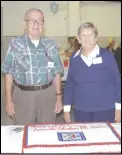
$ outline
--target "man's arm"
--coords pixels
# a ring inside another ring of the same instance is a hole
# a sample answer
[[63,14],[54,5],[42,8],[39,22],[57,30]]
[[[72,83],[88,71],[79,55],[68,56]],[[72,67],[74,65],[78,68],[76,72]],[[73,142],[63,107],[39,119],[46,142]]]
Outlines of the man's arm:
[[4,74],[5,89],[5,98],[6,110],[8,114],[8,115],[12,115],[13,117],[14,110],[14,106],[12,100],[12,91],[13,79],[12,75],[14,63],[14,58],[12,48],[10,44],[9,46],[6,57],[5,58],[1,68],[3,74],[4,72],[5,76]]
[[54,68],[56,76],[55,77],[54,82],[56,90],[56,103],[55,112],[57,113],[61,112],[61,111],[63,108],[62,99],[61,84],[61,76],[65,75],[64,74],[63,64],[62,63],[59,55],[57,46],[55,45],[52,52],[54,63]]
[[57,113],[61,112],[62,108],[63,110],[62,98],[61,85],[61,79],[60,74],[57,74],[55,78],[55,82],[56,92],[56,103],[55,112]]
[[55,81],[56,91],[57,97],[62,95],[60,95],[61,93],[61,78],[60,74],[56,74]]
[[1,71],[4,75],[5,89],[5,98],[7,99],[11,99],[11,95],[12,91],[11,93],[13,83],[13,79],[12,75],[14,63],[14,59],[13,52],[11,44],[10,44],[8,48],[7,54],[5,58],[1,67]]
[[6,74],[4,80],[5,78],[5,101],[6,105],[5,106],[6,108],[5,109],[8,115],[13,116],[15,112],[14,109],[14,105],[12,99],[12,91],[13,79],[11,74]]
[[61,93],[61,78],[64,74],[64,70],[63,65],[61,61],[61,59],[59,55],[57,46],[55,45],[52,52],[54,64],[54,68],[56,76],[55,79],[56,93]]
[[13,78],[11,74],[5,74],[4,80],[5,82],[5,100],[7,101],[11,101],[12,99],[12,88],[13,82]]

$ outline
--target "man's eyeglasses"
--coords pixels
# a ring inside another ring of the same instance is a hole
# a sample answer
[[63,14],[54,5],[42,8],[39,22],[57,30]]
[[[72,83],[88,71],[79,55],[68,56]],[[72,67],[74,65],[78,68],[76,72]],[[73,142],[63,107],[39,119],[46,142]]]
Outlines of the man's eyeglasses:
[[31,25],[32,25],[36,23],[40,24],[38,25],[43,25],[44,24],[44,20],[39,20],[41,19],[37,20],[29,19],[31,20],[24,20],[26,21]]

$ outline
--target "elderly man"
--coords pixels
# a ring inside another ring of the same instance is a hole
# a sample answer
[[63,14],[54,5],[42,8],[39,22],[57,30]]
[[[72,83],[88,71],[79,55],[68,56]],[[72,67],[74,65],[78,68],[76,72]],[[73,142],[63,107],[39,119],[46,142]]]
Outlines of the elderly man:
[[5,91],[6,111],[8,115],[12,116],[15,124],[25,124],[29,123],[33,124],[36,123],[47,122],[54,123],[56,118],[56,113],[59,113],[62,109],[61,85],[61,76],[63,76],[63,66],[61,62],[60,57],[58,53],[57,46],[54,41],[48,38],[43,36],[44,22],[44,16],[42,11],[34,8],[29,10],[26,12],[24,21],[25,23],[25,34],[11,41],[8,50],[7,54],[4,61],[2,65],[2,71],[5,75]]
[[70,61],[70,63],[66,85],[64,89],[64,118],[67,123],[71,121],[70,117],[70,113],[71,105],[74,104],[74,117],[76,122],[106,122],[104,121],[111,122],[121,122],[121,83],[119,71],[114,57],[112,53],[107,50],[108,49],[100,48],[97,44],[98,36],[98,32],[96,27],[91,23],[84,23],[80,25],[78,31],[78,35],[77,37],[80,44],[82,44],[82,48],[75,53],[72,54]]

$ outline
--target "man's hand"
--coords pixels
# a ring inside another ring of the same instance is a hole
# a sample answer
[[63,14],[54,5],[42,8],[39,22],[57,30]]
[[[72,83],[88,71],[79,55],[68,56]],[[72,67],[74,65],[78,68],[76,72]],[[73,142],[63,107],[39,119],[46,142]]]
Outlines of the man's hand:
[[60,113],[62,111],[63,107],[62,99],[61,98],[57,98],[55,106],[55,113]]
[[115,121],[116,123],[120,123],[121,121],[121,110],[115,110]]
[[64,119],[66,123],[70,123],[71,121],[70,112],[64,112]]
[[13,116],[15,113],[14,109],[14,105],[12,101],[6,101],[5,110],[6,111],[8,115],[13,117]]

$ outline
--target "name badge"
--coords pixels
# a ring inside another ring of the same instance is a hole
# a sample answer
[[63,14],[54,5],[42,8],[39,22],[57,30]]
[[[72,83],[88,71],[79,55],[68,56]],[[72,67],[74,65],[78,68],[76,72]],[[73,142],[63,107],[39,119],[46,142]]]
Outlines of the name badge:
[[48,67],[50,68],[54,68],[54,62],[48,62]]
[[102,57],[98,57],[93,59],[93,64],[98,64],[102,63]]

